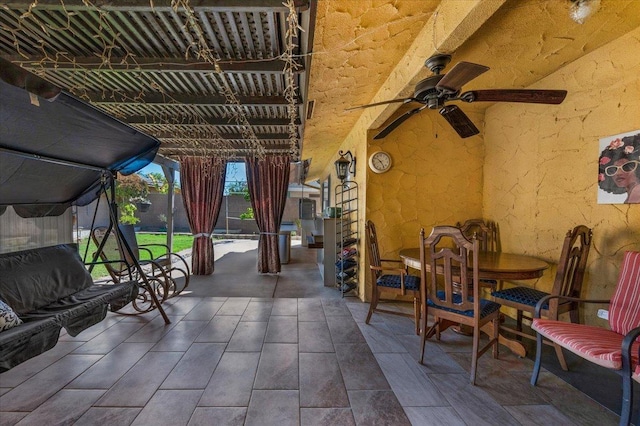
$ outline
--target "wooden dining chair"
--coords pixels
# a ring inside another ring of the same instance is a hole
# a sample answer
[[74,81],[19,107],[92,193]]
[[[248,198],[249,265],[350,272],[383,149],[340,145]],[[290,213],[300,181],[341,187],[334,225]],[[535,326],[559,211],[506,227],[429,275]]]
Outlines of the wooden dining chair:
[[[373,312],[380,312],[412,317],[415,322],[416,334],[418,334],[420,307],[420,278],[413,275],[409,275],[401,260],[387,259],[380,258],[380,251],[375,226],[373,222],[369,220],[365,226],[366,240],[368,251],[369,265],[372,281],[372,295],[369,309],[365,323],[369,324]],[[413,296],[414,308],[414,313],[412,314],[390,310],[380,309],[377,306],[380,300],[380,294],[384,292],[403,296],[408,295]]]
[[500,252],[501,248],[497,224],[494,222],[479,218],[474,219],[469,219],[462,223],[459,222],[455,225],[460,228],[463,234],[467,239],[471,239],[474,235],[478,241],[479,245],[479,250],[483,252]]
[[[640,252],[625,252],[616,287],[611,300],[591,300],[559,295],[550,295],[540,300],[536,306],[532,327],[537,333],[537,346],[535,364],[530,383],[536,386],[541,366],[543,337],[563,347],[586,360],[619,373],[622,377],[623,396],[620,425],[626,426],[630,424],[633,396],[633,380],[640,382]],[[541,318],[545,305],[549,305],[555,300],[566,300],[576,303],[609,303],[609,328],[581,324],[569,323],[552,319]]]
[[[473,347],[470,380],[471,384],[475,384],[478,358],[491,347],[494,359],[498,357],[498,336],[500,305],[492,301],[481,299],[478,262],[479,242],[475,239],[468,241],[459,228],[451,226],[436,226],[427,238],[423,228],[420,234],[420,249],[422,296],[424,302],[422,306],[420,331],[421,335],[421,349],[419,362],[423,365],[426,339],[435,334],[438,341],[442,331],[451,326],[461,324],[473,328]],[[489,322],[493,322],[493,334],[486,345],[480,348],[480,338],[481,328]],[[427,314],[433,315],[435,323],[427,330]]]
[[[478,241],[480,251],[494,253],[501,251],[500,241],[498,233],[498,228],[496,223],[492,221],[487,221],[478,217],[477,219],[469,219],[462,223],[459,222],[455,225],[460,228],[464,236],[470,240],[475,237]],[[492,291],[502,288],[502,281],[487,279],[481,279],[480,282],[483,287],[487,287]]]
[[[578,225],[573,230],[569,230],[565,237],[553,286],[550,292],[544,292],[530,287],[520,286],[492,292],[493,300],[503,305],[517,310],[516,329],[504,325],[500,328],[516,335],[534,340],[536,336],[523,332],[522,323],[525,312],[530,314],[528,318],[532,319],[537,303],[547,295],[574,297],[580,297],[581,289],[592,238],[592,230],[584,225]],[[541,315],[550,319],[557,320],[560,314],[569,313],[571,322],[579,323],[579,304],[569,300],[559,301],[556,298],[542,308]],[[545,343],[553,345],[562,369],[567,372],[568,368],[560,346],[545,341]]]

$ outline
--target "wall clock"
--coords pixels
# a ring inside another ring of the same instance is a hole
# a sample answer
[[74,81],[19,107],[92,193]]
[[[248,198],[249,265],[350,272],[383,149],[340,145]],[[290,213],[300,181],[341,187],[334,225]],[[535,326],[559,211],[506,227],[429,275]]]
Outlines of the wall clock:
[[391,168],[392,163],[391,156],[386,152],[382,151],[378,151],[373,153],[369,158],[369,162],[368,163],[371,170],[375,173],[383,173],[387,171]]

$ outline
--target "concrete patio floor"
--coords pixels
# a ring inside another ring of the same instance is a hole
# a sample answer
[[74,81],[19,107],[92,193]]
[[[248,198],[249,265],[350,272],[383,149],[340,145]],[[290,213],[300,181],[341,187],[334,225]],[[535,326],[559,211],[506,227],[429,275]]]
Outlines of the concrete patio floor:
[[[426,365],[418,364],[419,337],[414,334],[412,319],[375,313],[369,326],[363,323],[369,306],[355,298],[341,298],[337,289],[324,287],[315,261],[315,250],[293,245],[290,263],[278,274],[256,273],[256,241],[246,240],[215,245],[216,265],[212,276],[194,277],[185,294],[166,301],[164,307],[172,322],[166,326],[157,312],[136,316],[109,314],[106,320],[75,337],[63,334],[55,348],[0,375],[0,425],[331,425],[616,425],[618,416],[545,369],[536,388],[529,385],[532,361],[518,358],[502,347],[498,361],[487,354],[480,358],[477,385],[469,385],[471,339],[451,332],[443,333],[441,341],[427,341]],[[388,304],[390,308],[409,309],[401,304]]]

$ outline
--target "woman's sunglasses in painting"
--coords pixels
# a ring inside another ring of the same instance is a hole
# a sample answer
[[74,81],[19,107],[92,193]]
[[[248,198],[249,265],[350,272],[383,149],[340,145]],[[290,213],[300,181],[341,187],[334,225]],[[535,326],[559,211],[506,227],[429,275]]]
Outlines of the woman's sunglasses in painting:
[[620,165],[615,165],[609,166],[604,169],[606,176],[613,176],[621,169],[622,171],[627,173],[635,171],[640,161],[632,160]]

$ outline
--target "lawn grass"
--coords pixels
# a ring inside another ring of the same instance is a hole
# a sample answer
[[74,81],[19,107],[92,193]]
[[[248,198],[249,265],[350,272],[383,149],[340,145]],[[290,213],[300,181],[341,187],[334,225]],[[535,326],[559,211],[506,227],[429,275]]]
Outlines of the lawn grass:
[[[166,233],[136,233],[137,244],[140,246],[147,244],[166,244]],[[79,241],[79,252],[85,263],[90,263],[92,259],[93,253],[98,249],[91,239],[83,239]],[[192,247],[193,235],[174,234],[173,245],[173,252],[178,252]],[[94,266],[91,274],[94,279],[107,276],[109,275],[104,265],[99,264]],[[166,249],[161,246],[148,247],[152,250],[153,259],[165,254]],[[140,253],[141,260],[146,260],[151,258],[145,250],[141,250]],[[88,252],[85,258],[85,252],[89,244]]]

